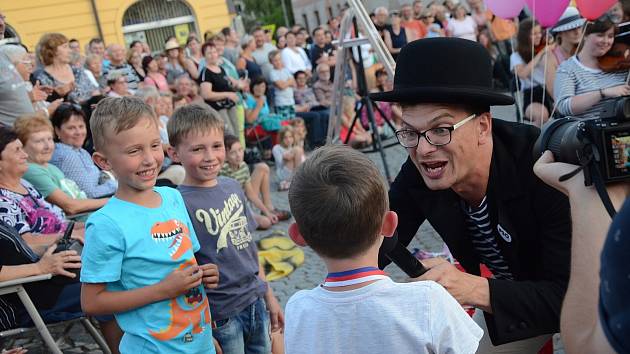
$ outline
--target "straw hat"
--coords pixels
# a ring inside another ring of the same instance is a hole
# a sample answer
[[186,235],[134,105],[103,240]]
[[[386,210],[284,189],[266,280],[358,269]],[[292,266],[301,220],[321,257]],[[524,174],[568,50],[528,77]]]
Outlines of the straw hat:
[[176,39],[172,38],[173,39],[168,40],[165,45],[165,49],[163,50],[167,51],[173,49],[179,49],[180,47],[180,46]]
[[580,16],[578,9],[570,6],[565,11],[559,20],[556,24],[550,31],[555,34],[571,30],[582,27],[586,20]]

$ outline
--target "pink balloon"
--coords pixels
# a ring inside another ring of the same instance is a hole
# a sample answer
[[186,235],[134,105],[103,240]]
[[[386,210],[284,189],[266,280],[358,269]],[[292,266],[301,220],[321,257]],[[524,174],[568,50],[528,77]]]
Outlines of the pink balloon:
[[525,4],[525,0],[484,0],[486,7],[493,12],[492,13],[501,18],[506,19],[513,19],[519,15]]
[[597,19],[609,10],[618,0],[576,0],[576,4],[579,11],[582,16],[587,19],[592,21]]
[[[551,27],[556,24],[570,3],[570,0],[526,0],[526,2],[535,19],[541,24],[541,26],[546,28]],[[599,0],[590,0],[593,1],[601,1]]]

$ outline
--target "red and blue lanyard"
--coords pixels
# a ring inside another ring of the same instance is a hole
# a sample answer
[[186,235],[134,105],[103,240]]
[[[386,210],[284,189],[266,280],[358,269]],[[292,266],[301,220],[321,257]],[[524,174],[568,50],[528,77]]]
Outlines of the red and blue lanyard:
[[341,272],[329,273],[321,285],[325,287],[337,287],[354,285],[366,282],[384,279],[388,277],[386,273],[376,267],[364,267]]

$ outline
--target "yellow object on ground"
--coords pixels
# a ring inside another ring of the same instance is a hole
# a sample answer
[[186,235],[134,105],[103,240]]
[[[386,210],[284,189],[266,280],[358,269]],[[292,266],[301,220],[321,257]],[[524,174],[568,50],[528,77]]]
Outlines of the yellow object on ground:
[[285,236],[281,236],[277,230],[269,236],[262,239],[258,242],[258,255],[259,261],[265,271],[267,281],[273,281],[284,277],[288,275],[292,272],[304,262],[304,252],[289,238]]

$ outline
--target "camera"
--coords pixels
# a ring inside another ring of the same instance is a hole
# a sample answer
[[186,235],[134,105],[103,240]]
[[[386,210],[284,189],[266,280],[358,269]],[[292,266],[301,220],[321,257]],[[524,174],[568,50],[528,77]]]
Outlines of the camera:
[[[81,255],[83,246],[78,240],[71,239],[72,232],[75,224],[72,220],[68,224],[63,236],[57,243],[57,247],[53,253],[58,253],[63,251],[72,250],[76,251],[78,255]],[[80,275],[80,269],[72,269],[68,270],[76,274],[77,280]]]
[[555,161],[584,166],[589,163],[594,163],[600,170],[604,183],[626,180],[630,180],[630,98],[624,97],[606,102],[600,111],[599,117],[588,119],[579,119],[571,117],[566,117],[554,120],[544,128],[534,146],[534,157],[538,158],[545,150],[549,150],[553,153]]

